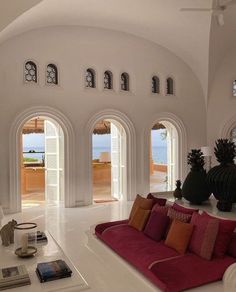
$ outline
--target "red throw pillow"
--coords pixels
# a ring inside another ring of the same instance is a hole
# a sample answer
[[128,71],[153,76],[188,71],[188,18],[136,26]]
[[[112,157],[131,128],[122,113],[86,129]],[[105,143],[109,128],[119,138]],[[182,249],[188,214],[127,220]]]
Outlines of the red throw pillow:
[[134,215],[134,214],[139,207],[146,210],[151,210],[153,205],[153,201],[152,199],[148,199],[141,197],[143,196],[137,195],[132,207],[130,214],[130,217],[128,218],[132,218]]
[[198,212],[198,209],[187,208],[176,203],[174,203],[172,207],[173,209],[179,212],[182,212],[183,213],[192,215],[194,212]]
[[216,240],[219,228],[219,220],[217,219],[210,218],[201,215],[196,212],[192,215],[191,221],[190,223],[194,225],[194,229],[192,235],[189,246],[189,250],[193,252],[201,257],[205,259],[210,260],[212,256]]
[[234,231],[229,245],[227,251],[228,254],[236,258],[236,234]]
[[217,217],[215,217],[205,212],[203,212],[202,216],[203,216],[220,220],[219,221],[219,231],[216,240],[213,255],[217,257],[223,257],[225,254],[230,243],[234,231],[236,227],[236,221],[232,220],[224,219]]
[[167,214],[170,218],[171,220],[176,219],[178,219],[179,221],[186,222],[184,223],[190,222],[192,215],[183,213],[181,212],[179,212],[175,210],[172,207],[168,209],[168,213]]
[[153,199],[154,203],[155,204],[159,204],[161,206],[165,206],[167,201],[168,200],[164,198],[160,198],[153,196],[150,192],[147,197],[147,199]]
[[164,236],[166,232],[166,230],[169,224],[169,217],[166,215],[160,212],[158,212],[154,211],[156,212],[151,212],[151,214],[144,230],[144,234],[145,234],[151,238],[156,241],[160,241]]
[[182,254],[184,254],[188,246],[192,233],[193,229],[193,225],[188,223],[185,223],[175,219],[172,223],[166,239],[165,242],[166,245],[174,249],[178,252]]

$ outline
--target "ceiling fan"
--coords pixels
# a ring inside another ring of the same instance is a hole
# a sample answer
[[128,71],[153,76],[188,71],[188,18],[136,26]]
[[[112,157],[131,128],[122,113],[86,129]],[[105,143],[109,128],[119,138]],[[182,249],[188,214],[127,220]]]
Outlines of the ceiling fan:
[[211,8],[181,8],[180,11],[184,11],[191,12],[191,11],[196,12],[212,12],[212,13],[216,18],[218,25],[223,26],[224,24],[224,11],[230,6],[236,4],[236,0],[215,0],[213,3],[213,7]]

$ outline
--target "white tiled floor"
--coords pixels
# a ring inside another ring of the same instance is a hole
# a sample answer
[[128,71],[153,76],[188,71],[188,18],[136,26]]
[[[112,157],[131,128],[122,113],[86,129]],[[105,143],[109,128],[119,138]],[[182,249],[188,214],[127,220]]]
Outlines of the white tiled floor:
[[[80,271],[88,283],[91,288],[90,291],[103,292],[143,292],[160,291],[154,286],[132,267],[96,238],[93,234],[94,226],[101,222],[123,219],[127,219],[132,203],[133,202],[114,202],[103,204],[95,204],[91,206],[66,209],[62,207],[51,206],[47,208],[41,206],[24,209],[22,213],[11,215],[7,215],[4,219],[3,224],[13,218],[19,222],[36,222],[41,230],[49,230],[66,254]],[[223,292],[223,287],[217,283],[209,286],[205,286],[190,291],[206,291]],[[210,209],[217,213],[212,206],[212,201],[202,206],[203,209],[208,210]],[[235,217],[235,210],[227,215],[229,217]]]

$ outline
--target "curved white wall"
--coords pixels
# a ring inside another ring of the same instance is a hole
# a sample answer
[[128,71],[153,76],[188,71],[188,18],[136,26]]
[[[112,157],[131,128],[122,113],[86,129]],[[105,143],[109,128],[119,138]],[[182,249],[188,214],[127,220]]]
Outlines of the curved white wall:
[[[30,32],[6,41],[0,48],[0,133],[1,137],[0,152],[0,185],[1,201],[7,209],[9,201],[9,130],[15,117],[27,108],[34,106],[47,106],[56,108],[68,118],[76,132],[75,159],[77,167],[75,189],[76,194],[74,203],[86,201],[87,191],[87,174],[84,170],[89,162],[84,154],[86,150],[86,125],[92,116],[105,109],[113,109],[122,112],[130,119],[134,126],[136,134],[136,192],[143,193],[147,188],[143,174],[144,160],[149,158],[143,155],[145,127],[149,127],[152,118],[163,112],[173,113],[183,122],[187,133],[187,149],[203,146],[206,142],[206,117],[203,94],[199,82],[187,65],[167,50],[152,43],[126,34],[105,30],[76,27],[55,27]],[[29,58],[38,64],[39,74],[39,84],[23,84],[23,64]],[[60,85],[58,87],[45,85],[45,67],[48,62],[58,64]],[[97,74],[97,89],[84,89],[84,70],[88,67],[94,68]],[[122,71],[128,72],[130,76],[131,93],[119,92],[119,76]],[[103,91],[103,73],[106,69],[112,71],[114,79],[114,91]],[[175,96],[164,96],[166,76],[175,76],[176,92]],[[151,78],[154,73],[160,77],[161,83],[161,96],[151,94]]]
[[[236,98],[232,94],[232,83],[236,78],[236,54],[235,47],[226,53],[225,57],[222,61],[217,70],[212,84],[209,101],[208,110],[207,120],[208,144],[213,147],[215,140],[221,137],[229,137],[229,131],[232,126],[236,124]],[[213,161],[215,162],[215,158]]]

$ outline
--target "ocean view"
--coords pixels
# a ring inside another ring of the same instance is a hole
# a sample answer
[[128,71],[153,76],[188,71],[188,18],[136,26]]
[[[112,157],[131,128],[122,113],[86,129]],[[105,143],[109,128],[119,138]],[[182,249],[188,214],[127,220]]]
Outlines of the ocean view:
[[[152,153],[153,161],[156,163],[166,164],[167,162],[167,147],[163,146],[156,146],[152,148]],[[110,152],[110,148],[108,147],[93,147],[93,159],[99,159],[100,153],[103,152]],[[42,153],[24,153],[23,157],[24,156],[26,158],[37,158],[38,160],[42,160]],[[33,150],[37,152],[44,152],[44,147],[24,147],[23,151],[26,152]]]
[[[153,161],[156,163],[166,164],[167,162],[167,147],[163,146],[157,146],[153,147],[153,153],[152,151]],[[110,152],[110,148],[108,147],[94,147],[93,150],[93,159],[99,159],[100,152]]]

